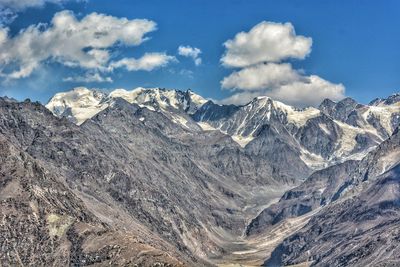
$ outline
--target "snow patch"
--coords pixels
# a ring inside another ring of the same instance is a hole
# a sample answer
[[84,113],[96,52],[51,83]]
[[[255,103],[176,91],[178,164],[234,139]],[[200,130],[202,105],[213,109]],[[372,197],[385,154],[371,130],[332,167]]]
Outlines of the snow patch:
[[292,123],[298,127],[301,127],[305,125],[308,120],[317,117],[321,114],[320,110],[316,109],[317,108],[310,107],[302,109],[298,109],[288,105],[282,103],[278,101],[274,101],[274,106],[275,106],[286,114],[288,123]]
[[[250,142],[255,139],[254,138],[253,136],[245,136],[247,137],[240,135],[232,135],[231,137],[233,141],[234,141],[242,147],[244,147]],[[220,130],[213,127],[209,124],[205,122],[197,122],[197,124],[203,129],[201,130],[208,131],[217,130],[224,134],[228,135],[229,136],[226,132]]]
[[354,149],[357,144],[357,142],[355,139],[358,133],[365,133],[359,128],[357,128],[341,122],[339,121],[335,121],[340,127],[342,129],[343,133],[341,137],[338,142],[338,148],[335,153],[336,157],[341,157],[345,156]]
[[331,135],[331,133],[329,129],[328,129],[326,124],[322,123],[317,124],[319,125],[319,126],[325,134],[330,135]]
[[197,123],[202,129],[202,130],[206,131],[217,130],[217,129],[213,127],[209,124],[205,122],[197,122]]
[[242,147],[244,148],[247,144],[253,140],[254,140],[254,137],[250,136],[246,136],[246,137],[239,135],[235,135],[231,136],[233,140],[237,143]]
[[189,125],[188,127],[188,123],[189,123],[187,119],[181,116],[171,113],[170,113],[172,120],[174,123],[179,124],[186,128],[190,129]]
[[383,128],[390,134],[394,131],[394,130],[391,123],[392,115],[396,113],[400,113],[400,102],[399,102],[392,105],[374,106],[368,106],[367,110],[362,114],[362,116],[366,121],[372,116],[378,119]]
[[314,154],[303,148],[301,148],[301,153],[300,157],[303,162],[309,167],[314,170],[319,170],[325,168],[329,165],[328,161],[323,158],[322,156]]

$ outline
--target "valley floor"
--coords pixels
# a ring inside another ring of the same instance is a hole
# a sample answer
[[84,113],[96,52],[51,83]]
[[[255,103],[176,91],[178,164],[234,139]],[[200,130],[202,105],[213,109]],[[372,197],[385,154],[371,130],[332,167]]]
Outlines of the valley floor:
[[244,267],[251,266],[261,266],[266,260],[270,258],[273,250],[287,237],[299,230],[308,222],[311,217],[319,211],[319,209],[297,218],[288,219],[272,227],[266,232],[260,235],[253,237],[247,237],[249,238],[242,237],[233,242],[228,253],[221,258],[212,261],[220,267],[231,267],[240,266]]

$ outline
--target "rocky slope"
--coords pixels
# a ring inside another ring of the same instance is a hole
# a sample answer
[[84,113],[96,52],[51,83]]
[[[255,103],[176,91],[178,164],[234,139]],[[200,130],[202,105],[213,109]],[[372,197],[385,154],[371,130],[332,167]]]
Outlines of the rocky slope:
[[397,230],[398,226],[400,193],[399,189],[400,167],[400,133],[397,128],[393,135],[371,152],[362,161],[349,161],[314,173],[300,186],[286,192],[279,202],[266,209],[257,216],[247,228],[247,235],[257,235],[290,218],[305,216],[315,210],[318,211],[303,228],[286,239],[274,250],[270,259],[266,262],[266,266],[277,266],[309,262],[316,266],[346,266],[350,265],[365,266],[386,266],[392,262],[398,263],[399,242],[392,237],[398,235]]
[[266,262],[266,266],[278,266],[308,262],[312,262],[313,266],[397,266],[400,261],[399,255],[400,249],[399,229],[400,203],[400,165],[396,165],[392,169],[377,177],[375,181],[359,194],[355,196],[328,206],[311,219],[307,225],[297,233],[284,240],[282,244],[278,246],[272,254],[271,259]]
[[400,134],[397,128],[392,136],[380,144],[376,149],[372,151],[364,158],[360,161],[354,161],[352,160],[320,170],[315,172],[300,185],[286,192],[282,197],[278,203],[272,205],[260,213],[250,224],[247,229],[247,234],[249,235],[261,232],[266,228],[288,218],[300,216],[338,200],[350,192],[357,194],[360,189],[368,185],[369,182],[385,172],[400,163]]
[[[275,164],[268,154],[256,156],[242,148],[228,136],[216,131],[206,131],[199,135],[198,129],[192,130],[170,119],[164,112],[160,112],[128,102],[120,97],[110,100],[107,107],[79,126],[66,120],[55,117],[45,108],[38,103],[1,101],[0,109],[1,119],[0,131],[11,143],[16,145],[42,165],[48,173],[57,174],[59,180],[74,192],[96,219],[120,230],[135,222],[133,226],[151,232],[155,237],[175,248],[184,260],[201,266],[205,264],[202,259],[207,260],[222,254],[230,240],[241,234],[249,219],[255,215],[262,207],[307,176],[310,170],[303,164],[303,168],[296,171]],[[160,249],[157,243],[150,242],[150,246]],[[117,219],[110,218],[111,209]]]
[[[62,182],[62,178],[50,172],[34,158],[24,151],[23,147],[13,144],[7,136],[3,134],[4,129],[2,124],[0,138],[0,200],[2,221],[0,223],[0,265],[5,266],[64,266],[109,265],[127,265],[138,264],[142,266],[153,266],[157,263],[172,266],[183,266],[189,263],[176,249],[160,239],[153,237],[151,232],[147,231],[117,229],[96,217],[73,191]],[[13,122],[9,120],[7,127],[14,127]]]
[[[174,90],[138,88],[130,91],[120,89],[108,93],[80,88],[68,92],[56,94],[45,107],[38,103],[21,102],[0,97],[0,127],[1,193],[3,221],[0,228],[5,237],[0,239],[1,265],[19,264],[50,265],[98,265],[201,266],[234,262],[258,264],[268,258],[267,252],[279,245],[269,262],[290,264],[313,260],[316,264],[337,263],[339,253],[330,253],[304,242],[309,234],[323,244],[311,231],[326,218],[327,222],[336,218],[325,215],[336,205],[350,201],[356,215],[361,202],[374,194],[372,190],[396,192],[395,182],[379,189],[381,179],[395,180],[400,157],[397,129],[400,105],[396,95],[363,106],[348,98],[336,103],[326,99],[318,108],[297,109],[266,97],[260,97],[243,106],[219,105],[205,99],[189,90],[184,92]],[[397,210],[390,205],[389,211],[395,219]],[[336,233],[324,228],[333,240]],[[20,225],[17,232],[10,228],[15,224]],[[359,260],[360,256],[351,256],[353,261]],[[346,223],[355,223],[351,217]],[[280,202],[270,205],[280,197]]]

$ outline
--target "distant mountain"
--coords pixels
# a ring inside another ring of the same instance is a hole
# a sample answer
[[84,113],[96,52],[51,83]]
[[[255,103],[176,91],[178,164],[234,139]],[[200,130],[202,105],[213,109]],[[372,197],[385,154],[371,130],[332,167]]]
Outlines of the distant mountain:
[[[400,104],[396,95],[364,105],[348,98],[338,102],[324,100],[318,108],[296,108],[266,97],[259,97],[244,105],[219,105],[192,92],[154,88],[138,88],[131,91],[120,89],[108,93],[80,87],[71,91],[56,94],[45,107],[38,103],[0,98],[0,200],[2,221],[0,225],[0,265],[63,265],[212,266],[216,264],[296,264],[308,261],[320,266],[342,265],[346,262],[357,264],[383,264],[378,258],[397,263],[397,242],[383,232],[396,236],[398,166],[400,162],[399,126]],[[367,234],[387,242],[383,246]],[[352,249],[358,237],[362,241],[357,249]]]
[[375,99],[372,101],[371,101],[369,105],[374,106],[386,106],[396,104],[400,102],[400,93],[397,93],[383,99],[379,98]]
[[295,149],[301,153],[303,161],[313,168],[319,168],[349,159],[360,159],[371,149],[392,134],[395,126],[399,124],[400,110],[400,104],[396,103],[386,106],[379,107],[362,105],[349,98],[343,100],[337,103],[326,99],[318,109],[314,108],[297,109],[266,97],[259,97],[244,106],[220,106],[209,102],[203,105],[193,117],[197,121],[209,128],[212,127],[230,135],[244,146],[256,138],[257,130],[265,124],[271,125],[271,127],[284,127],[294,140],[293,144]]
[[131,91],[127,91],[123,89],[117,89],[108,94],[97,90],[91,90],[83,87],[79,87],[68,92],[58,93],[52,97],[46,106],[54,114],[59,117],[66,117],[71,121],[79,125],[91,118],[101,111],[108,107],[114,99],[121,98],[131,103],[137,104],[142,107],[146,107],[152,110],[173,111],[181,111],[190,114],[194,113],[200,106],[207,101],[200,96],[195,94],[190,90],[184,92],[176,90],[169,90],[157,88],[137,88]]
[[80,124],[89,119],[108,106],[113,99],[120,97],[131,103],[135,103],[143,107],[162,112],[175,122],[191,129],[198,129],[198,125],[204,130],[217,130],[230,136],[235,141],[243,147],[256,139],[260,129],[267,125],[275,129],[284,129],[288,134],[286,141],[289,148],[301,157],[302,161],[311,169],[318,169],[350,159],[361,159],[365,154],[391,135],[400,118],[400,104],[391,97],[387,100],[380,100],[388,104],[377,106],[367,106],[356,103],[353,99],[347,98],[336,103],[330,100],[323,101],[318,109],[312,107],[300,109],[273,100],[267,97],[259,97],[244,106],[224,105],[219,105],[205,99],[189,90],[185,92],[157,88],[151,89],[138,88],[131,91],[119,89],[107,94],[82,88],[77,88],[69,92],[56,94],[46,106],[50,110],[57,116],[66,117],[75,123]]

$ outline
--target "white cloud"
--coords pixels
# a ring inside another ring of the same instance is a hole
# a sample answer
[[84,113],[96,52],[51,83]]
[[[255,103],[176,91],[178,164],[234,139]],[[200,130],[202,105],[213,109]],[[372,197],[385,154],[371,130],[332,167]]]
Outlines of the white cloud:
[[[252,81],[252,78],[257,77],[255,73],[251,73],[246,76],[242,75],[241,80],[237,82],[236,90],[233,95],[219,102],[226,104],[244,104],[249,102],[254,98],[261,95],[270,97],[288,104],[301,107],[306,106],[316,106],[322,102],[325,98],[328,98],[335,101],[344,98],[345,89],[342,84],[335,84],[325,80],[315,75],[307,76],[303,76],[298,73],[292,73],[296,70],[283,70],[289,72],[286,78],[284,73],[277,74],[270,80],[261,78],[260,83],[258,80]],[[242,86],[251,85],[244,89],[240,88],[241,84]],[[252,70],[245,68],[246,73]],[[255,72],[259,71],[260,69],[254,68]],[[260,87],[255,87],[256,83],[258,83]],[[245,79],[249,77],[249,81]],[[282,77],[282,81],[278,79]]]
[[302,81],[297,81],[280,87],[267,93],[267,95],[275,99],[280,100],[287,103],[298,106],[316,106],[320,104],[326,97],[334,101],[340,100],[344,98],[345,88],[342,84],[335,84],[325,80],[316,75],[312,75],[304,78],[306,79]]
[[238,105],[243,105],[248,103],[255,98],[261,95],[260,94],[259,92],[249,91],[241,91],[221,100],[215,100],[216,103],[221,104],[227,105],[231,104]]
[[202,63],[202,59],[198,56],[203,52],[198,48],[189,46],[182,46],[182,45],[178,47],[178,54],[185,57],[189,57],[192,58],[196,66],[198,66]]
[[[9,24],[15,20],[18,16],[17,13],[23,11],[28,8],[38,8],[43,7],[46,3],[61,4],[62,4],[69,1],[74,1],[72,0],[0,0],[0,26]],[[85,0],[74,0],[77,1],[87,1]]]
[[263,62],[279,62],[285,59],[290,58],[304,59],[311,52],[312,39],[304,36],[296,35],[295,31],[291,23],[276,23],[263,21],[255,26],[248,32],[240,32],[231,40],[226,41],[224,44],[226,51],[221,60],[222,64],[227,67],[245,67]]
[[157,68],[165,66],[171,62],[176,60],[175,57],[168,55],[164,53],[147,53],[138,59],[132,58],[125,58],[115,62],[111,62],[109,69],[112,70],[118,68],[124,67],[129,71],[134,71],[141,70],[150,71]]
[[261,63],[257,65],[242,69],[242,70],[234,72],[228,76],[223,79],[221,83],[222,88],[229,89],[254,90],[269,88],[275,88],[301,79],[301,75],[297,71],[292,69],[291,65],[287,63],[283,64],[270,63],[266,64]]
[[45,5],[47,3],[53,3],[60,4],[64,2],[66,2],[69,0],[0,0],[0,8],[7,8],[16,11],[24,10],[24,9],[32,7],[41,7]]
[[311,52],[312,39],[296,35],[293,27],[291,23],[282,24],[265,21],[253,27],[249,32],[242,32],[237,34],[233,40],[229,40],[224,43],[226,50],[221,59],[222,64],[226,67],[237,67],[241,69],[233,72],[221,81],[221,88],[234,91],[233,95],[221,101],[221,103],[244,104],[250,101],[255,97],[265,95],[277,100],[293,105],[300,106],[318,105],[323,99],[328,98],[334,100],[338,100],[344,97],[345,89],[342,84],[335,84],[325,80],[315,75],[306,76],[302,71],[293,69],[291,64],[282,62],[286,59],[292,58],[303,59]]
[[245,68],[235,72],[224,78],[221,82],[221,87],[225,89],[229,89],[237,92],[232,96],[223,100],[224,103],[243,104],[250,101],[256,96],[265,95],[288,104],[299,106],[318,105],[323,99],[328,98],[335,100],[343,99],[345,90],[343,84],[334,84],[315,75],[307,76],[292,68],[291,64],[287,63],[262,63],[257,65]]
[[103,83],[107,82],[109,83],[113,82],[112,78],[110,77],[104,77],[102,76],[98,73],[87,73],[83,76],[71,76],[63,79],[64,82],[70,82],[89,83],[93,83],[91,82],[99,83]]
[[197,58],[193,60],[195,61],[194,62],[196,66],[197,66],[201,65],[202,61],[202,59],[201,58]]
[[[145,35],[150,32],[156,30],[156,23],[146,19],[136,19],[130,20],[96,13],[92,13],[79,20],[69,11],[62,11],[54,15],[50,25],[44,24],[32,25],[22,30],[12,38],[7,35],[8,29],[0,28],[0,76],[12,79],[27,77],[44,62],[52,61],[71,67],[78,67],[102,71],[108,71],[111,57],[109,50],[116,44],[122,44],[128,46],[135,46],[139,45],[148,39]],[[154,53],[143,56],[138,62],[123,58],[119,63],[122,67],[124,61],[128,70],[136,70],[141,69],[150,70],[157,66],[162,66],[171,58],[161,53]],[[136,67],[128,67],[128,65],[136,65]]]

